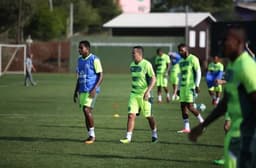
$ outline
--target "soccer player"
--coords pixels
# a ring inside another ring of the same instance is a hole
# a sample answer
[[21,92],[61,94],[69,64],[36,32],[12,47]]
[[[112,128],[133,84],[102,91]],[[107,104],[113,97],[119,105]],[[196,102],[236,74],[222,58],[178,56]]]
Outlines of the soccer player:
[[90,44],[89,42],[85,40],[86,41],[80,41],[79,46],[79,53],[80,55],[78,59],[76,72],[77,70],[77,82],[76,87],[74,93],[74,102],[76,102],[79,92],[79,99],[81,110],[83,111],[85,118],[85,123],[88,133],[88,137],[85,141],[84,143],[89,144],[90,144],[94,143],[95,139],[94,122],[92,111],[93,110],[97,95],[99,92],[101,82],[102,84],[103,76],[103,72],[102,68],[101,63],[98,57],[90,52]]
[[219,56],[215,55],[213,58],[213,60],[208,66],[206,77],[207,87],[208,85],[208,91],[212,99],[212,104],[216,106],[219,102],[221,96],[222,90],[222,85],[218,84],[217,85],[217,80],[221,80],[223,77],[224,66],[223,65],[220,61],[220,60]]
[[169,90],[167,84],[168,86],[168,73],[170,69],[170,59],[168,55],[163,52],[161,48],[158,48],[157,51],[157,55],[155,59],[156,72],[157,88],[158,99],[158,103],[161,103],[162,101],[162,88],[163,88],[166,94],[166,101],[168,102],[170,101],[170,97]]
[[225,138],[224,148],[225,164],[225,168],[252,168],[253,155],[255,155],[256,150],[254,149],[252,144],[256,141],[255,136],[253,140],[256,128],[256,80],[256,64],[252,58],[245,50],[245,32],[241,27],[233,26],[228,29],[224,42],[224,56],[230,59],[226,69],[225,79],[227,80],[224,90],[224,94],[222,99],[215,109],[209,114],[203,123],[193,128],[189,136],[189,140],[195,141],[202,133],[204,128],[206,127],[218,118],[228,112],[231,119],[231,126]]
[[132,138],[132,134],[134,129],[135,124],[136,114],[141,113],[148,121],[150,127],[152,131],[152,142],[155,143],[158,141],[157,128],[155,120],[153,116],[152,115],[152,101],[151,92],[155,84],[156,80],[155,74],[152,66],[150,62],[143,58],[143,47],[139,46],[135,46],[132,50],[133,61],[130,65],[130,69],[132,80],[132,88],[128,104],[128,114],[127,131],[125,139],[121,139],[120,142],[124,144],[130,143]]
[[31,53],[29,53],[25,61],[26,71],[24,83],[25,86],[29,86],[28,81],[29,79],[29,81],[32,86],[36,85],[36,81],[35,83],[32,76],[32,69],[35,73],[36,72],[36,68],[34,66],[32,62],[33,54]]
[[200,123],[202,123],[203,119],[199,111],[195,108],[194,107],[194,101],[195,91],[197,95],[199,92],[199,86],[201,78],[201,70],[199,61],[197,57],[189,53],[188,50],[187,46],[184,44],[179,44],[178,47],[179,54],[180,54],[182,58],[179,63],[180,71],[181,75],[180,88],[180,105],[182,113],[182,117],[184,122],[184,129],[183,129],[177,132],[180,133],[189,133],[190,131],[190,126],[189,119],[188,110],[194,114],[196,116]]
[[178,92],[178,88],[180,79],[180,75],[179,64],[178,64],[181,58],[180,54],[176,52],[170,52],[169,55],[171,60],[170,81],[172,85],[173,89],[172,100],[179,100]]

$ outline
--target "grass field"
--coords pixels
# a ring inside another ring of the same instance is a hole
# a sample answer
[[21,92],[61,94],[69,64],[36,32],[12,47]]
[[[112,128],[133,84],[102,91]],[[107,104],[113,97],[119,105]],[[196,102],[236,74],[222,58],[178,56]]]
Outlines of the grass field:
[[[72,168],[90,167],[97,168],[101,167],[108,168],[149,167],[194,168],[215,168],[220,167],[212,164],[212,159],[218,159],[223,154],[223,119],[219,120],[209,127],[205,133],[196,144],[189,142],[186,135],[180,135],[175,132],[183,127],[183,123],[178,102],[173,102],[169,104],[154,104],[153,108],[155,117],[158,124],[159,136],[159,143],[155,144],[151,144],[151,133],[147,121],[142,117],[138,117],[136,121],[136,126],[133,137],[133,143],[125,145],[119,143],[119,139],[124,137],[126,131],[127,113],[127,104],[130,88],[130,79],[129,75],[114,75],[106,74],[102,86],[101,94],[98,97],[94,111],[95,122],[97,141],[91,145],[87,145],[83,144],[83,140],[87,137],[84,127],[84,120],[83,115],[79,110],[78,105],[73,103],[72,98],[75,83],[75,79],[74,75],[68,74],[35,74],[34,78],[38,81],[38,85],[33,87],[23,87],[23,75],[7,75],[0,78],[0,168],[10,168],[14,167],[21,168],[61,168],[59,167]],[[201,88],[201,93],[197,101],[204,102],[207,106],[207,110],[201,114],[205,117],[211,108],[210,101],[204,81],[202,81]],[[196,117],[190,115],[191,126],[195,126],[197,123]],[[112,117],[116,113],[120,114],[119,118]]]

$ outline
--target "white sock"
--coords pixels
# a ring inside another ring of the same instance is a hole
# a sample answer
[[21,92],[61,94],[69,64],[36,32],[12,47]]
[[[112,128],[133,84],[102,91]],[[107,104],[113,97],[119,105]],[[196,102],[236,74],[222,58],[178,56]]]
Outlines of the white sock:
[[130,142],[132,138],[132,132],[128,132],[126,133],[126,137]]
[[188,130],[190,130],[190,126],[189,119],[184,119],[184,128]]
[[162,100],[162,96],[160,94],[158,97],[158,101],[161,102]]
[[95,134],[94,127],[90,128],[89,129],[89,133],[88,131],[89,136],[95,137]]
[[220,100],[220,98],[218,96],[216,99],[216,103],[218,104]]
[[170,96],[169,91],[167,94],[166,92],[166,97],[169,98],[170,98]]
[[157,132],[157,128],[156,128],[152,130],[152,137],[158,138]]
[[203,118],[200,113],[197,117],[200,123],[203,123],[204,119]]
[[216,96],[214,95],[212,95],[212,99],[215,100],[216,98]]

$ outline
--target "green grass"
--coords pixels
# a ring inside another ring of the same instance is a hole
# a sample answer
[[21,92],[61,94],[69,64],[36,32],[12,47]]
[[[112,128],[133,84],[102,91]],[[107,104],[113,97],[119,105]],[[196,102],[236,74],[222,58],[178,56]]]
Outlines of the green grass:
[[[100,167],[119,168],[134,167],[132,168],[151,167],[194,168],[219,167],[212,164],[212,160],[221,157],[223,152],[223,119],[219,120],[208,128],[204,135],[199,139],[198,143],[192,143],[187,139],[187,135],[180,135],[175,132],[182,128],[183,124],[179,107],[179,103],[175,102],[168,104],[154,104],[153,108],[158,126],[159,134],[159,143],[155,144],[151,144],[151,133],[147,121],[142,117],[136,118],[136,126],[133,137],[133,143],[125,145],[119,143],[119,139],[124,137],[126,131],[127,113],[127,104],[130,88],[130,79],[129,75],[114,75],[106,74],[102,86],[101,93],[98,97],[94,111],[95,124],[97,139],[96,143],[89,145],[82,144],[87,135],[85,131],[83,114],[79,110],[78,105],[72,102],[72,98],[75,81],[75,75],[67,74],[35,74],[34,78],[38,81],[38,85],[34,87],[23,87],[23,75],[8,75],[0,77],[0,167],[9,168],[16,167],[23,168],[40,168],[51,167],[56,168],[63,167],[67,168],[82,167],[91,167],[96,168]],[[211,109],[210,100],[203,80],[201,86],[201,93],[198,102],[203,102],[207,105],[207,109],[203,114],[205,117]],[[198,123],[195,117],[190,114],[191,125],[194,126]],[[112,117],[116,113],[120,114],[119,118]]]

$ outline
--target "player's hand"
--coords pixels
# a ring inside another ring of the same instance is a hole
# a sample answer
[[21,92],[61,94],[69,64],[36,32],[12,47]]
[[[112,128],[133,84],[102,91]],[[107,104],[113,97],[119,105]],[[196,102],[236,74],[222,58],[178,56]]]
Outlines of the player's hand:
[[96,94],[96,89],[94,89],[90,91],[90,95],[89,96],[90,98],[94,98]]
[[200,89],[197,85],[195,88],[196,93],[198,94],[200,91]]
[[149,92],[145,92],[144,97],[143,96],[144,100],[148,101],[147,100],[149,99],[150,95],[150,93]]
[[73,100],[75,104],[77,101],[78,95],[79,94],[75,91],[73,95]]
[[203,128],[202,124],[200,124],[198,125],[192,129],[190,133],[188,135],[189,140],[193,142],[196,142],[198,138],[198,137],[202,135],[203,131],[204,128]]

